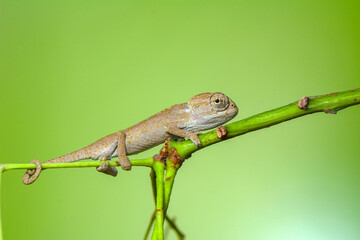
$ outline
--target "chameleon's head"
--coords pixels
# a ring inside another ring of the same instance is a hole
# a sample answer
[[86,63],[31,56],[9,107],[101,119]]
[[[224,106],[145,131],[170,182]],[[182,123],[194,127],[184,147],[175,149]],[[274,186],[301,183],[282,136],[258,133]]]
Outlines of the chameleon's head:
[[228,97],[224,94],[219,92],[213,93],[205,93],[199,94],[193,97],[189,100],[188,104],[191,109],[198,124],[202,126],[200,130],[204,130],[212,128],[220,125],[234,118],[238,114],[238,109],[235,103]]

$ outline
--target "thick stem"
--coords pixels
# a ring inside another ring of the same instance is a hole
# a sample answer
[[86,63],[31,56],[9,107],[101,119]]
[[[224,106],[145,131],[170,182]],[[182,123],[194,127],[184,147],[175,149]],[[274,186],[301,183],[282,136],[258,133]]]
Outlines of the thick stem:
[[175,177],[178,169],[180,166],[180,164],[175,164],[168,159],[166,161],[167,167],[165,177],[165,200],[164,214],[166,217],[166,214],[170,200],[170,198],[174,182]]
[[152,237],[152,240],[163,240],[164,238],[164,232],[163,228],[164,218],[164,173],[165,165],[163,162],[159,161],[154,161],[153,168],[155,172],[156,176],[156,207],[155,218],[156,216],[155,222],[154,229]]
[[[154,200],[155,206],[155,210],[156,208],[156,195],[157,197],[156,190],[156,176],[155,172],[153,168],[151,168],[151,171],[149,175],[150,177],[152,189]],[[150,232],[151,228],[152,225],[155,219],[155,217],[156,209],[152,216],[148,225],[148,227],[145,234],[144,239],[145,240],[146,240]],[[157,227],[154,227],[154,232],[156,228]]]
[[[176,172],[173,174],[168,173],[169,167],[174,168],[174,166],[172,166],[172,163],[167,162],[168,168],[167,166],[165,177],[165,208],[164,213],[165,219],[168,223],[171,229],[173,229],[178,237],[179,240],[180,240],[184,239],[184,235],[176,225],[174,221],[169,218],[166,213],[166,211],[168,207],[172,188]],[[154,198],[155,205],[156,207],[156,175],[153,169],[151,169],[150,176],[153,194]],[[144,238],[144,240],[146,240],[149,234],[151,226],[155,219],[155,213],[154,213],[151,218],[146,232]],[[172,180],[168,179],[169,176],[173,176]],[[155,236],[157,233],[157,229],[155,229],[156,233]],[[179,167],[181,166],[177,166],[177,170]]]

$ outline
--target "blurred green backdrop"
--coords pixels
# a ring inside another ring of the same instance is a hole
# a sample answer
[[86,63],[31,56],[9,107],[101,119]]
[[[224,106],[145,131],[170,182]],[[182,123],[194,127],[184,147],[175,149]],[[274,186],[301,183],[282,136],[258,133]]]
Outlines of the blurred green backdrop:
[[[2,163],[23,163],[35,158],[44,161],[83,147],[108,134],[136,123],[170,105],[185,102],[195,94],[208,91],[222,91],[232,98],[240,108],[239,119],[286,104],[302,97],[356,88],[360,86],[360,1],[253,1],[107,1],[101,0],[73,1],[28,1],[0,0],[0,150]],[[300,118],[266,129],[245,135],[200,151],[184,164],[176,179],[169,212],[189,239],[304,240],[360,240],[360,106],[340,111],[337,115],[317,114]],[[97,173],[95,169],[61,169],[45,171],[34,185],[26,186],[21,183],[22,171],[12,171],[4,173],[2,191],[2,207],[4,239],[141,239],[153,209],[153,202],[149,179],[149,169],[134,167],[131,172],[122,172],[115,178]],[[157,152],[157,148],[132,158],[148,157]],[[177,239],[171,231],[168,239]]]

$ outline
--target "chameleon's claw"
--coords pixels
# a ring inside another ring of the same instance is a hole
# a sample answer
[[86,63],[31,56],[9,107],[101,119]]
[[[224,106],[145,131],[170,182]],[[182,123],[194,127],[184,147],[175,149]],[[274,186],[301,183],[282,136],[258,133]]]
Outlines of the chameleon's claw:
[[100,159],[99,162],[100,162],[100,166],[95,169],[100,172],[104,172],[108,170],[110,168],[109,163],[106,159]]
[[198,134],[192,133],[194,134],[190,135],[189,139],[195,144],[198,149],[201,148],[202,144],[201,146],[201,142],[198,136],[196,135]]
[[109,161],[101,159],[100,162],[100,166],[96,168],[97,171],[113,176],[117,176],[118,171],[117,170],[115,167],[111,167],[109,164]]
[[201,148],[202,146],[201,142],[200,141],[198,142],[194,142],[195,146],[196,144],[197,149]]
[[41,172],[42,168],[40,161],[37,159],[35,159],[30,162],[36,164],[36,169],[28,169],[24,176],[23,175],[22,182],[27,185],[28,185],[34,182],[39,176]]
[[127,171],[131,170],[132,165],[131,164],[130,160],[126,157],[122,158],[119,158],[119,162],[122,168],[122,169]]

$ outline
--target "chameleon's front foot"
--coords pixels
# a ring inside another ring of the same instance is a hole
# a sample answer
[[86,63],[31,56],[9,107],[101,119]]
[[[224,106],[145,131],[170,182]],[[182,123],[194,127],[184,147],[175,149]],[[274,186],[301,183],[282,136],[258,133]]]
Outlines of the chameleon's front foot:
[[194,133],[190,133],[188,138],[196,145],[197,149],[201,148],[202,145],[201,144],[200,137],[199,139],[198,134],[200,135],[200,133]]
[[116,175],[117,177],[118,172],[116,168],[109,165],[109,161],[108,161],[105,159],[101,159],[100,162],[100,166],[95,169],[98,171],[115,177]]
[[199,137],[198,136],[199,133],[196,133],[188,131],[183,130],[178,128],[174,126],[165,126],[164,128],[166,132],[173,135],[187,138],[191,140],[195,145],[198,149],[201,148],[201,142]]
[[39,176],[41,172],[42,168],[40,161],[37,159],[35,159],[30,162],[30,163],[34,163],[36,165],[36,169],[28,169],[26,173],[24,175],[22,179],[22,182],[27,185],[28,185],[34,182]]

